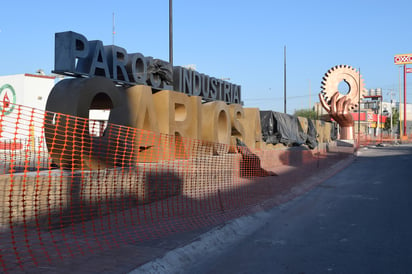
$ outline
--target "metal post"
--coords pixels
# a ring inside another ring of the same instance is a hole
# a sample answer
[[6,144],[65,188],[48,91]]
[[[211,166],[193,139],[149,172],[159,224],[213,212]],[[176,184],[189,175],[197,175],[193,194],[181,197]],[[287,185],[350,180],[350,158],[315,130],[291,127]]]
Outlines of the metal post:
[[393,106],[392,108],[393,103],[393,99],[392,98],[393,94],[391,91],[391,102],[390,100],[391,104],[390,102],[391,118],[390,116],[391,120],[390,119],[391,126],[391,130],[390,128],[391,134],[391,142],[393,142]]
[[400,66],[398,71],[399,73],[399,108],[398,106],[399,112],[399,122],[398,120],[399,126],[399,142],[401,142],[401,138],[403,135],[403,125],[402,127],[401,123],[403,116],[403,114],[401,102],[402,101],[401,98],[402,98],[401,93],[401,68]]
[[359,67],[359,77],[358,81],[359,85],[358,104],[358,149],[360,146],[360,113],[361,95],[362,92],[361,87],[361,73],[360,75],[361,71]]
[[286,95],[286,46],[284,46],[284,113],[287,113]]
[[379,128],[380,126],[380,131],[381,143],[383,143],[383,129],[382,125],[383,119],[382,115],[383,107],[383,97],[381,94],[380,100],[381,98],[380,111],[380,123]]
[[403,131],[404,136],[407,136],[406,127],[407,114],[406,111],[406,101],[407,103],[406,98],[406,64],[404,64],[404,114],[403,129],[404,133]]
[[169,62],[172,66],[173,68],[173,5],[172,0],[169,0]]

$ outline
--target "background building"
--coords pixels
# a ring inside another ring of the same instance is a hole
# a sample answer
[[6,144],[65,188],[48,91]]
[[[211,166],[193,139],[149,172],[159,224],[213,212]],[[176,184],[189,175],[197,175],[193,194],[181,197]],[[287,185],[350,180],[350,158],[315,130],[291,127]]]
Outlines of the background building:
[[55,78],[57,77],[38,74],[29,74],[21,74],[6,76],[0,76],[0,102],[6,103],[8,101],[15,104],[22,105],[42,110],[44,111],[47,100],[49,94],[55,83]]
[[44,112],[48,96],[55,83],[55,77],[45,75],[40,73],[38,74],[21,74],[5,76],[0,76],[0,111],[2,112],[0,124],[0,148],[10,140],[17,138],[23,139],[29,137],[33,143],[36,138],[43,136],[42,128]]
[[[40,69],[38,74],[21,74],[5,76],[0,76],[0,109],[3,113],[5,118],[0,122],[0,126],[2,129],[1,139],[7,139],[12,138],[11,133],[7,133],[13,125],[19,110],[23,112],[31,111],[33,108],[39,112],[40,117],[45,109],[48,97],[58,78],[54,76],[44,75]],[[110,110],[90,110],[89,117],[91,119],[90,132],[91,135],[97,136],[101,135],[107,123]],[[19,124],[27,124],[28,127],[39,129],[41,126],[33,124],[42,122],[41,118],[30,121],[20,121]],[[29,135],[42,136],[43,132],[34,132]]]

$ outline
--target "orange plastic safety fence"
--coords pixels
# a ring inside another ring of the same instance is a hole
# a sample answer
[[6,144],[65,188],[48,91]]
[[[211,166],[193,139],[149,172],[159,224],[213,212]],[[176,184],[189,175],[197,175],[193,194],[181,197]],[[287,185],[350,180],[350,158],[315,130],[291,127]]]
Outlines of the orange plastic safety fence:
[[214,225],[249,212],[255,205],[262,204],[293,180],[285,181],[262,178],[271,174],[271,165],[264,167],[261,159],[266,159],[272,166],[291,165],[297,161],[301,164],[308,164],[312,168],[319,164],[320,156],[308,151],[302,152],[296,160],[292,154],[284,153],[278,157],[279,151],[252,151],[246,147],[231,146],[187,138],[177,135],[168,135],[96,121],[55,113],[50,113],[22,106],[16,105],[11,113],[0,113],[0,269],[6,272],[51,264],[56,261],[118,246],[125,243],[141,242],[170,234]]
[[357,144],[361,146],[377,145],[382,144],[394,144],[407,143],[411,143],[412,137],[412,135],[399,136],[398,134],[394,134],[382,133],[377,135],[375,134],[355,134],[355,139]]

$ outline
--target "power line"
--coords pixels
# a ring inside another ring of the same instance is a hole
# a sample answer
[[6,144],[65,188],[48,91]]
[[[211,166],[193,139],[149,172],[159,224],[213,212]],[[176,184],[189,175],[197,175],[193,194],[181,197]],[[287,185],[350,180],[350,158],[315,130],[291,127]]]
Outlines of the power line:
[[[266,97],[264,98],[243,98],[243,100],[252,101],[260,101],[277,100],[281,100],[285,98],[283,97]],[[317,95],[312,94],[307,94],[309,95],[290,96],[287,97],[287,99],[295,99],[304,98],[313,97],[317,97]]]

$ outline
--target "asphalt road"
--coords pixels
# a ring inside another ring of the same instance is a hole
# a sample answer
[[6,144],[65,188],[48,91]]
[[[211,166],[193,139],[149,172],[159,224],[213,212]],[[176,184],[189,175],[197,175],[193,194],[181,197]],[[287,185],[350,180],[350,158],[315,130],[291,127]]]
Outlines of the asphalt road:
[[348,167],[303,196],[272,210],[264,225],[243,239],[211,255],[206,256],[183,272],[188,273],[412,273],[412,146],[402,145],[390,147],[372,147],[362,150],[356,160]]

